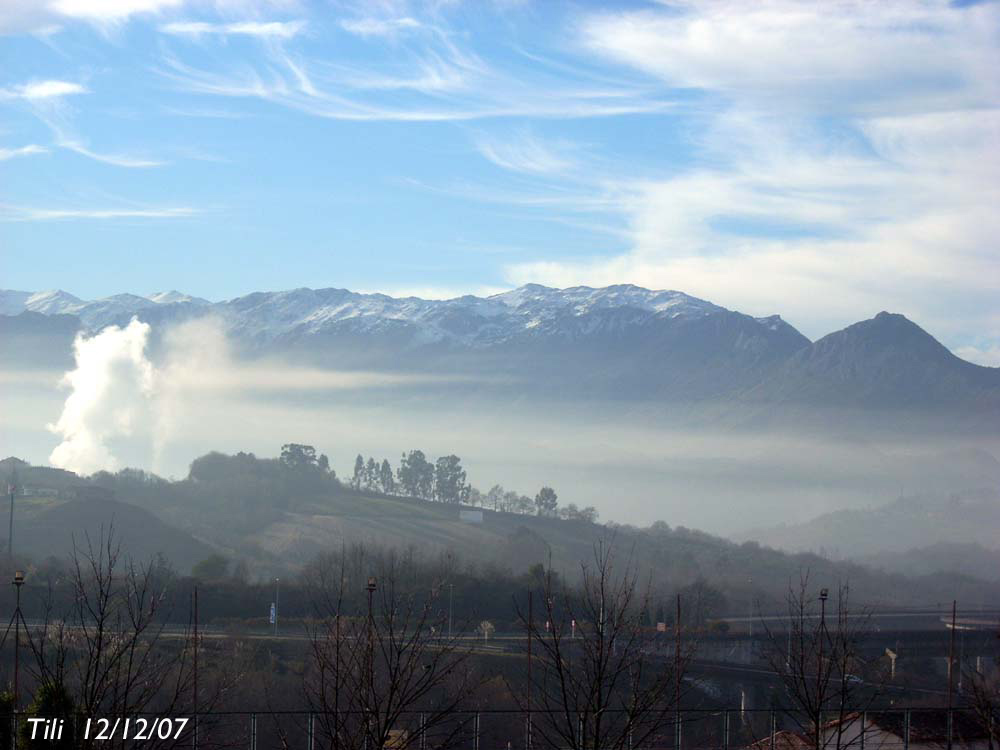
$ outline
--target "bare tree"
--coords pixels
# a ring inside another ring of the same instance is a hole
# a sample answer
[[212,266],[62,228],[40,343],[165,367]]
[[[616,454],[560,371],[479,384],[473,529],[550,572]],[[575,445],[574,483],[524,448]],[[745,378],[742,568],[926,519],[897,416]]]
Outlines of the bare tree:
[[984,668],[979,663],[966,668],[964,678],[969,687],[966,695],[969,706],[977,721],[985,732],[988,742],[988,750],[1000,747],[1000,658],[996,658]]
[[[57,616],[51,589],[45,604],[44,625],[27,639],[33,658],[33,675],[39,689],[65,696],[76,711],[86,717],[132,718],[132,736],[139,727],[133,723],[144,713],[177,716],[188,715],[192,706],[192,657],[194,642],[187,631],[181,634],[179,640],[167,637],[168,583],[171,575],[156,563],[138,564],[122,555],[120,543],[112,526],[95,543],[88,536],[82,548],[75,545],[70,576],[74,595],[68,611]],[[127,747],[122,732],[116,732],[109,740],[96,742],[94,731],[88,740],[80,734],[74,747]],[[181,742],[177,732],[164,739],[154,735],[143,746],[168,747],[190,742],[186,731]],[[219,692],[205,689],[203,705],[211,706]]]
[[838,750],[861,742],[861,717],[883,691],[885,677],[883,666],[877,661],[865,661],[860,648],[861,642],[872,630],[871,610],[864,608],[854,611],[850,606],[849,587],[845,584],[839,586],[827,614],[828,588],[819,589],[818,596],[810,589],[809,575],[804,573],[797,587],[790,585],[786,599],[787,613],[783,629],[776,629],[767,620],[762,620],[767,640],[766,659],[783,684],[789,704],[785,712],[816,749],[831,748]]
[[518,605],[518,614],[534,654],[527,692],[513,690],[521,709],[528,713],[529,747],[537,740],[545,747],[578,750],[611,750],[648,745],[676,724],[683,674],[693,649],[691,645],[657,653],[653,638],[644,631],[643,622],[650,606],[649,586],[639,586],[637,571],[630,560],[617,569],[613,543],[603,541],[595,545],[593,565],[583,564],[581,588],[556,591],[551,571],[546,575],[541,597],[541,612],[529,612]]
[[[305,681],[306,699],[319,720],[320,730],[331,750],[392,747],[403,750],[419,742],[420,734],[433,736],[434,747],[448,747],[465,726],[457,713],[476,688],[465,645],[446,632],[447,614],[441,611],[431,591],[421,595],[407,590],[408,559],[389,553],[378,560],[366,558],[361,550],[342,551],[338,560],[327,559],[327,566],[317,566],[312,587],[318,622],[311,630],[311,663]],[[367,566],[371,575],[359,574]]]

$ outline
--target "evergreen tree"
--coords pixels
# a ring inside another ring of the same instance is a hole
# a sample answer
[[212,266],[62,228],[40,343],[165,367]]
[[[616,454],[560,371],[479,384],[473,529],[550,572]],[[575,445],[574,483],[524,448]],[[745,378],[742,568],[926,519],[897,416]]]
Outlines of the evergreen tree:
[[462,500],[466,490],[466,473],[461,466],[460,458],[455,455],[448,455],[437,459],[434,469],[434,498],[440,502],[458,503]]
[[365,464],[363,456],[358,454],[355,461],[353,476],[351,482],[351,486],[355,489],[360,489],[362,484],[364,474]]
[[419,450],[413,450],[408,454],[404,454],[401,459],[401,464],[397,473],[399,483],[404,494],[410,496],[431,499],[434,482],[435,467],[427,461],[424,453]]
[[383,494],[393,494],[395,491],[395,483],[392,469],[387,459],[383,459],[379,472],[379,480]]
[[557,506],[557,495],[552,488],[546,486],[541,489],[535,498],[535,504],[539,516],[544,515],[549,516],[555,513]]

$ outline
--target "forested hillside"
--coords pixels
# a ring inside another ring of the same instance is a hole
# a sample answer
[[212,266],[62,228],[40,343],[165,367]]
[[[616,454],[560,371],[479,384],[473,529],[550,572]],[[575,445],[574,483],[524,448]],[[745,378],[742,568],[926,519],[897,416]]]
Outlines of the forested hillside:
[[44,536],[30,530],[37,519],[24,517],[25,534],[36,533],[35,557],[65,554],[71,543],[73,524],[51,525],[62,516],[75,517],[81,502],[90,501],[89,524],[109,523],[126,508],[154,514],[159,521],[145,526],[143,553],[162,552],[178,569],[189,570],[196,562],[187,549],[178,560],[178,539],[188,539],[206,554],[210,548],[227,569],[247,579],[296,574],[324,554],[352,543],[400,551],[419,549],[428,559],[449,558],[470,577],[521,576],[540,564],[549,565],[566,578],[575,578],[599,541],[613,539],[618,549],[633,558],[644,575],[651,574],[659,596],[689,588],[716,610],[742,613],[752,606],[774,606],[802,573],[830,582],[847,581],[860,598],[882,604],[934,604],[958,596],[971,605],[1000,594],[1000,586],[955,576],[927,575],[918,580],[871,570],[860,565],[829,561],[816,554],[786,554],[751,542],[739,544],[662,521],[645,528],[596,523],[590,509],[560,508],[556,490],[541,487],[533,498],[497,486],[485,493],[468,486],[458,456],[446,456],[432,463],[419,450],[406,453],[394,471],[387,460],[357,458],[358,473],[345,482],[336,477],[326,458],[308,445],[286,444],[279,458],[259,458],[251,454],[208,454],[193,461],[188,478],[173,482],[142,471],[102,472],[86,478],[5,461],[4,470],[14,469],[32,504],[45,503],[46,523],[61,532]]

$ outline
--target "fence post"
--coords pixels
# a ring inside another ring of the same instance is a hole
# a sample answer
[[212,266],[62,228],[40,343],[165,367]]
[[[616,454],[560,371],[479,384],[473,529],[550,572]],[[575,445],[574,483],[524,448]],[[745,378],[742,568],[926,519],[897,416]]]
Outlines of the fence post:
[[480,736],[480,714],[477,710],[474,717],[474,737],[473,750],[479,750]]
[[723,709],[723,746],[724,750],[729,750],[730,740],[730,717],[728,709]]
[[308,750],[314,750],[314,715],[311,711],[308,715],[307,723],[308,745]]
[[947,714],[947,746],[948,750],[952,750],[953,744],[953,715],[954,709],[949,707]]
[[910,730],[910,723],[911,715],[910,709],[906,709],[904,715],[903,750],[909,750]]
[[862,711],[861,716],[861,725],[860,746],[860,750],[865,750],[865,740],[867,721],[866,719],[867,713],[866,711]]
[[257,746],[257,720],[256,713],[251,713],[250,718],[250,750],[256,750]]
[[774,750],[775,748],[776,719],[775,709],[770,709],[769,732],[769,749]]
[[419,746],[420,750],[425,750],[426,744],[425,721],[425,716],[422,712],[419,716]]

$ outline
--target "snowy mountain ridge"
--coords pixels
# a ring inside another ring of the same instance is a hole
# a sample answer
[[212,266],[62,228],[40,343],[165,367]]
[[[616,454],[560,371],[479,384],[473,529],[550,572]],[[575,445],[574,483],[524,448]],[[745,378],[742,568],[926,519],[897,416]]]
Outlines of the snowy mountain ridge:
[[[407,329],[412,346],[445,341],[471,346],[492,344],[515,336],[563,334],[582,337],[602,330],[623,329],[650,319],[696,319],[730,312],[712,303],[676,291],[650,290],[631,285],[557,289],[531,284],[488,297],[466,296],[443,300],[356,293],[343,289],[298,289],[275,292],[258,292],[217,303],[174,291],[157,293],[144,297],[126,293],[87,302],[61,290],[37,292],[0,291],[0,311],[11,316],[27,310],[47,315],[66,314],[78,317],[85,328],[93,331],[109,324],[126,322],[133,315],[155,314],[158,319],[214,314],[224,321],[231,332],[259,342],[333,331],[384,333]],[[778,316],[756,319],[764,332],[789,327]]]

